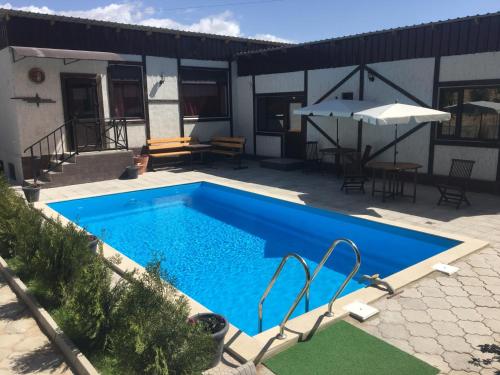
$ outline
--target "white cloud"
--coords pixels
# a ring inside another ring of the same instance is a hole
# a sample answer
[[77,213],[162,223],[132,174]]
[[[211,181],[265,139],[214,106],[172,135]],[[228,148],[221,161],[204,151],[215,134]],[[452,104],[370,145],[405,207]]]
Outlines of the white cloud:
[[[181,30],[232,36],[237,37],[244,37],[245,35],[241,30],[239,22],[235,18],[232,12],[228,11],[217,14],[204,17],[193,23],[182,23],[170,18],[166,18],[154,17],[158,14],[153,7],[144,7],[141,2],[125,2],[123,3],[113,3],[103,6],[85,10],[68,10],[56,11],[45,6],[39,7],[34,5],[19,7],[15,7],[10,3],[0,4],[0,8],[23,10],[31,12],[60,15],[131,24],[136,24]],[[291,41],[269,34],[264,33],[257,34],[252,38],[279,42],[291,42]]]

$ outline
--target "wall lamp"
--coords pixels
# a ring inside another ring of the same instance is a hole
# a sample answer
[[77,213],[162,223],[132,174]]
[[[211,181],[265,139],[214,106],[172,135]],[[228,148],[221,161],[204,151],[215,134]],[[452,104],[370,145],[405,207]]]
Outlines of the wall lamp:
[[161,73],[160,77],[159,86],[162,86],[165,82],[165,78],[163,73]]
[[368,75],[368,79],[371,83],[372,82],[375,80],[375,75],[374,77],[373,73],[369,72]]

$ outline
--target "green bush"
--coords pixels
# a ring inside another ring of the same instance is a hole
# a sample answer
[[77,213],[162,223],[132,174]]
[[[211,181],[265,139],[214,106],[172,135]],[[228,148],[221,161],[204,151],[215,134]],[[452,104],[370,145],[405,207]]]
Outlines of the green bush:
[[160,262],[156,261],[147,266],[147,272],[135,279],[130,277],[130,285],[124,291],[124,295],[117,311],[116,326],[111,335],[111,349],[118,362],[119,373],[148,374],[198,374],[207,367],[213,343],[210,336],[198,325],[188,324],[189,308],[186,298],[178,295],[172,286],[162,280],[169,279],[161,269]]
[[29,285],[31,290],[54,316],[65,332],[77,343],[84,353],[104,364],[106,373],[115,374],[196,374],[201,372],[209,362],[213,343],[209,335],[202,331],[202,327],[188,323],[189,308],[187,300],[177,294],[171,282],[167,284],[164,280],[170,280],[162,271],[158,260],[147,267],[147,272],[140,275],[128,274],[125,278],[113,283],[112,274],[103,256],[89,251],[87,233],[72,224],[64,225],[60,221],[45,220],[40,212],[29,205],[9,187],[6,181],[0,178],[0,255],[9,258],[9,263]]

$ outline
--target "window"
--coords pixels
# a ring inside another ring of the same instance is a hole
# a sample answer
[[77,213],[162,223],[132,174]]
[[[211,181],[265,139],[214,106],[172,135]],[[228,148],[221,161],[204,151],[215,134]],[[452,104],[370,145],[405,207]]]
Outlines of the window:
[[114,117],[137,118],[144,119],[144,102],[143,95],[142,72],[141,66],[133,65],[110,65],[108,69],[110,89],[110,97],[111,115]]
[[293,114],[293,111],[302,107],[303,99],[302,97],[294,96],[283,96],[259,96],[257,99],[257,130],[261,132],[270,132],[279,133],[287,131],[301,131],[301,116]]
[[207,118],[226,118],[229,116],[228,91],[228,74],[227,70],[221,70],[193,68],[184,68],[180,70],[182,105],[182,112],[184,117]]
[[494,86],[465,87],[453,88],[441,88],[439,98],[439,109],[452,113],[450,121],[444,122],[438,126],[438,137],[444,139],[454,139],[482,141],[495,140],[499,140],[500,110],[500,85]]

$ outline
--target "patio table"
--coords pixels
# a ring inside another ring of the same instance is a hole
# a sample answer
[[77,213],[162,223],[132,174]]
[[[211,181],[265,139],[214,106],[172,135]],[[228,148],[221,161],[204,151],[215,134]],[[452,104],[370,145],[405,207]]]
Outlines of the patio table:
[[[382,193],[382,201],[385,202],[385,199],[389,197],[393,199],[397,196],[411,198],[414,204],[416,202],[417,182],[418,170],[423,166],[419,164],[408,162],[371,162],[366,165],[367,167],[372,169],[372,197],[377,193]],[[412,193],[408,194],[405,194],[404,189],[404,181],[402,178],[402,172],[408,172],[413,173],[413,186]],[[377,172],[381,172],[382,184],[382,190],[377,190],[376,187]]]
[[[206,164],[205,154],[209,152],[212,148],[212,145],[208,144],[199,143],[195,144],[189,144],[185,146],[184,147],[188,150],[189,150],[193,153],[200,154],[200,161],[202,164]],[[192,159],[191,157],[191,161],[192,163]]]

